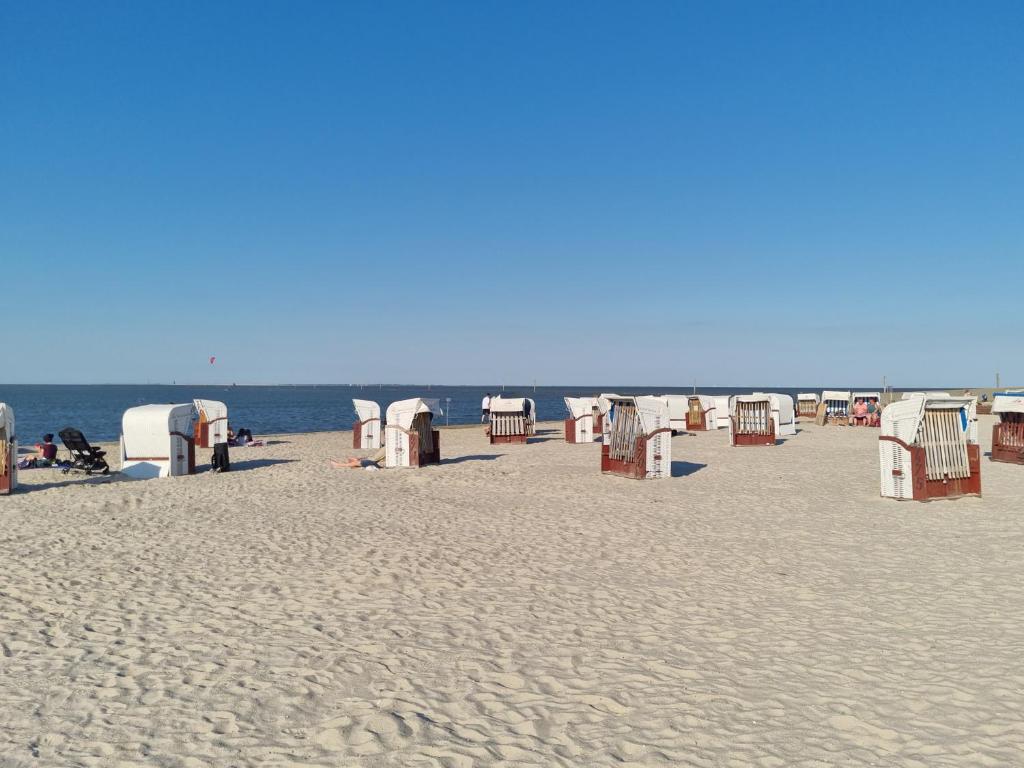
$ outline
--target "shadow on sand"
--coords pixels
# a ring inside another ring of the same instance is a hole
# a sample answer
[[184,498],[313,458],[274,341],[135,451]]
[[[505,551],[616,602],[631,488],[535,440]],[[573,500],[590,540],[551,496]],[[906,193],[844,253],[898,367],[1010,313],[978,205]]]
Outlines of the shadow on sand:
[[703,464],[683,461],[671,461],[671,477],[683,477],[691,475],[707,466],[707,464]]
[[[252,459],[254,460],[235,461],[231,462],[230,471],[232,473],[242,471],[247,471],[281,464],[294,463],[298,460],[292,459]],[[197,473],[201,471],[209,471],[210,465],[205,465],[201,470],[197,468]]]
[[500,458],[500,454],[479,454],[475,455],[469,455],[443,459],[440,462],[441,465],[455,464],[473,461],[492,461]]
[[[53,470],[48,470],[58,473],[60,479],[43,483],[21,483],[14,492],[16,494],[40,491],[60,487],[66,487],[72,485],[104,485],[119,480],[118,473],[112,472],[107,475],[94,474],[90,475],[72,473],[65,475]],[[20,470],[24,472],[28,470]]]

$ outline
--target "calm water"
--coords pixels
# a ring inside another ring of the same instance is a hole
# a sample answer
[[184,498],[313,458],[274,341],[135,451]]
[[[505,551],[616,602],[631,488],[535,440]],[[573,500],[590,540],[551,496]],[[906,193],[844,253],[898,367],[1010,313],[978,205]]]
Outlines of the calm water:
[[[493,387],[451,386],[279,386],[95,385],[0,385],[0,400],[14,407],[18,437],[23,444],[35,443],[46,431],[55,433],[67,426],[79,427],[91,441],[116,440],[120,433],[121,416],[127,408],[148,403],[184,403],[200,397],[226,402],[233,427],[249,427],[256,435],[350,429],[353,419],[351,400],[357,398],[378,401],[383,412],[392,401],[421,396],[439,398],[446,413],[439,423],[464,424],[480,422],[480,401],[486,392],[501,392]],[[562,397],[612,392],[623,394],[688,394],[693,388],[645,388],[597,385],[582,387],[505,388],[504,396],[528,396],[536,400],[538,417],[543,420],[563,419],[566,414]],[[702,394],[742,394],[757,390],[795,394],[799,391],[820,392],[822,387],[796,389],[763,387],[699,389]]]

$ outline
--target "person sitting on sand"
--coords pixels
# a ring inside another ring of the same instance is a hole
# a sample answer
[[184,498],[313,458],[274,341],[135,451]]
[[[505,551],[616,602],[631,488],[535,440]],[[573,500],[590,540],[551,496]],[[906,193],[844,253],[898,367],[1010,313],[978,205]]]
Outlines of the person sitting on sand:
[[53,466],[57,456],[57,447],[53,442],[54,434],[48,433],[43,436],[43,443],[35,443],[36,454],[22,458],[18,463],[18,469],[44,468]]
[[255,439],[251,431],[246,428],[239,428],[236,433],[229,425],[228,432],[228,445],[234,447],[259,447],[264,445],[264,441]]
[[42,466],[47,466],[56,460],[58,450],[56,445],[53,442],[54,436],[52,433],[48,433],[43,436],[43,444],[36,443],[35,446],[37,453],[37,461],[46,461]]
[[365,469],[375,468],[379,469],[386,456],[386,448],[381,447],[373,456],[367,458],[353,457],[346,460],[332,459],[330,461],[332,468],[345,468],[354,469],[367,468]]

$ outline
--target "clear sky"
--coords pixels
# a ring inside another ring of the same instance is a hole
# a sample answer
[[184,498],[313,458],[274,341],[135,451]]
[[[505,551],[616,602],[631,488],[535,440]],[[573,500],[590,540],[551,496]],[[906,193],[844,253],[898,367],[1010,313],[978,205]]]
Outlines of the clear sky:
[[0,2],[0,285],[19,315],[0,356],[0,382],[472,383],[801,385],[944,385],[1024,382],[1024,2],[614,2],[126,2]]

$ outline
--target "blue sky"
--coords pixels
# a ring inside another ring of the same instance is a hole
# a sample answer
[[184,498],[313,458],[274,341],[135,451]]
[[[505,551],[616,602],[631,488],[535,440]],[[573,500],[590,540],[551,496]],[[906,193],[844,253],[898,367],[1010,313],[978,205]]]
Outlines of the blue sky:
[[660,3],[339,3],[0,3],[0,256],[5,292],[19,310],[20,329],[0,362],[4,382],[473,383],[800,384],[948,385],[1024,381],[1021,303],[1024,242],[1024,3]]

